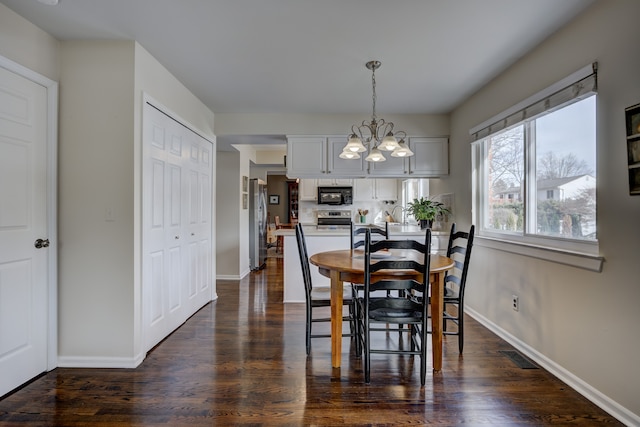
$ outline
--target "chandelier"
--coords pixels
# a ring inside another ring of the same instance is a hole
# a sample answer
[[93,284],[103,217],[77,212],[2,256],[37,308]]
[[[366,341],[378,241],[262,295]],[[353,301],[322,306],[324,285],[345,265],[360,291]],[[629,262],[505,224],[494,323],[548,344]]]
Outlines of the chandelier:
[[[364,120],[359,126],[355,125],[352,126],[350,135],[347,143],[339,157],[343,159],[360,159],[359,153],[363,153],[369,150],[369,153],[365,159],[366,161],[375,162],[387,161],[381,151],[386,151],[391,152],[391,157],[408,157],[414,154],[405,143],[406,133],[401,130],[393,134],[394,124],[383,119],[378,119],[376,115],[376,87],[375,72],[381,65],[381,61],[370,61],[366,63],[366,68],[372,71],[372,98],[373,104],[371,121],[368,123]],[[400,137],[399,141],[396,136]]]

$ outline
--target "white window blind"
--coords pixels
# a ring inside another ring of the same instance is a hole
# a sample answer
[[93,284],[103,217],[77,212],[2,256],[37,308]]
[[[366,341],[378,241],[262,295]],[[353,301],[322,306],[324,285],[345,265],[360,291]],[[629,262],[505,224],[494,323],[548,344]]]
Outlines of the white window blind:
[[469,131],[476,141],[526,120],[532,119],[542,114],[553,110],[569,103],[589,96],[597,91],[597,61],[575,72],[570,75],[499,114],[474,127]]

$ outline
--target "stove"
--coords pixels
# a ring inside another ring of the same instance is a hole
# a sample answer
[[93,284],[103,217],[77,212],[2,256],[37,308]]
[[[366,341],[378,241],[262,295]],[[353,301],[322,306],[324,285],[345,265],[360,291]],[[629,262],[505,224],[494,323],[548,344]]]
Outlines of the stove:
[[317,229],[349,229],[351,224],[351,211],[347,210],[321,210],[317,212]]

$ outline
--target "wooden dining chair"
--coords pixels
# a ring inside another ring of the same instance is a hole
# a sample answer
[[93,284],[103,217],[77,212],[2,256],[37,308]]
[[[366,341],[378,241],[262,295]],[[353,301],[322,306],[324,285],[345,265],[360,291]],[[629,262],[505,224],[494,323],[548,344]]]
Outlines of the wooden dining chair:
[[[411,294],[415,292],[428,296],[431,241],[431,229],[426,229],[424,244],[413,240],[383,240],[373,243],[368,236],[371,231],[366,231],[364,261],[364,288],[361,296],[356,299],[356,310],[358,341],[356,347],[364,349],[364,369],[365,383],[370,383],[371,353],[417,355],[421,358],[420,371],[421,385],[425,384],[426,373],[428,305],[423,298],[418,299],[410,298]],[[392,324],[407,325],[409,332],[409,349],[400,334],[397,344],[387,339],[384,346],[373,347],[372,333],[377,333],[376,324]],[[374,274],[382,270],[390,272],[394,270],[412,271],[420,274],[421,279],[382,279],[376,281]],[[415,257],[394,258],[393,253],[379,252],[388,249],[399,249],[415,252]],[[388,291],[387,296],[378,296],[375,291]]]
[[[311,338],[329,338],[332,334],[312,334],[312,324],[318,322],[331,322],[331,317],[314,317],[313,312],[314,308],[327,307],[331,307],[331,289],[328,285],[323,287],[317,286],[313,286],[311,276],[308,254],[302,224],[298,223],[295,228],[299,255],[301,264],[303,280],[305,289],[306,305],[306,353],[310,355],[311,343]],[[352,291],[350,286],[344,286],[343,299],[343,304],[349,307],[349,315],[343,317],[343,321],[349,321],[351,334],[343,334],[343,336],[355,336],[355,312],[352,297]]]
[[[455,264],[454,268],[447,273],[444,280],[445,285],[444,294],[443,335],[458,335],[458,340],[459,351],[462,355],[464,343],[464,298],[468,269],[473,245],[475,226],[471,226],[469,232],[460,231],[456,231],[456,224],[453,223],[451,229],[446,256],[452,259]],[[453,323],[457,325],[457,330],[452,331],[447,329],[447,323]],[[455,312],[447,308],[454,306]]]
[[[283,248],[284,236],[278,235],[276,241],[276,253],[284,251],[283,250]],[[284,228],[281,222],[280,223],[280,218],[277,214],[274,218],[275,226],[276,230],[278,230]]]

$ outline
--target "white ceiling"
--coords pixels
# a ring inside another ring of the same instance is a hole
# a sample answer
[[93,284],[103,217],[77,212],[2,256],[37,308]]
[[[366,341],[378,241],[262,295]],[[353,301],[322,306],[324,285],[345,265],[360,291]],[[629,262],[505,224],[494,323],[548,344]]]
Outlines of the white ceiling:
[[[377,73],[377,114],[427,114],[448,113],[511,64],[581,12],[595,0],[206,0],[60,0],[57,6],[45,5],[35,0],[0,0],[5,5],[59,39],[135,39],[209,107],[215,113],[294,113],[363,114],[367,119],[371,112],[371,74],[364,64],[372,58],[383,62]],[[225,141],[237,143],[237,137]]]

